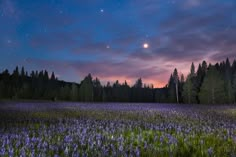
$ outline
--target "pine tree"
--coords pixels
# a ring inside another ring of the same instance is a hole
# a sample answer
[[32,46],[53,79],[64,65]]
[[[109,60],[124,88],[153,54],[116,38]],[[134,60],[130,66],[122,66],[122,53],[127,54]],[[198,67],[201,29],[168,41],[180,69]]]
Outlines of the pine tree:
[[175,85],[175,89],[176,99],[177,103],[179,103],[179,78],[177,69],[175,69],[173,75],[173,77]]
[[162,103],[164,103],[168,102],[168,88],[166,87],[160,89],[156,89],[155,94],[155,102]]
[[142,88],[143,86],[142,80],[143,79],[139,78],[134,85],[135,88]]
[[168,85],[168,102],[172,103],[176,103],[176,99],[175,88],[175,84],[174,79],[172,74],[171,74]]
[[50,79],[54,81],[55,79],[56,81],[56,78],[54,73],[53,71]]
[[183,99],[183,87],[185,83],[185,79],[183,74],[181,74],[179,86],[179,96],[180,100],[179,100],[182,104],[184,102]]
[[121,86],[121,100],[120,101],[124,102],[128,102],[130,97],[130,88],[126,81],[125,79],[125,81]]
[[94,98],[93,86],[92,77],[90,73],[89,75],[85,77],[85,78],[81,83],[80,89],[79,90],[80,100],[86,102],[91,102],[95,99]]
[[234,103],[236,103],[236,71],[233,76],[233,87],[234,99]]
[[131,95],[132,98],[132,101],[135,102],[143,102],[143,92],[142,94],[143,90],[143,82],[141,78],[140,78],[137,80],[136,81],[132,88],[131,93],[132,97]]
[[233,103],[234,100],[233,91],[231,78],[232,78],[231,66],[228,57],[225,64],[225,68],[224,73],[225,71],[224,77],[225,87],[226,99],[226,103],[231,104],[229,103]]
[[22,88],[20,88],[19,93],[19,97],[25,99],[30,99],[31,98],[31,94],[29,84],[28,83],[24,83],[22,86]]
[[121,90],[120,86],[121,88],[121,86],[118,80],[117,79],[113,85],[112,90],[112,99],[116,102],[118,102],[120,100],[121,92],[120,88]]
[[4,98],[4,84],[2,80],[0,80],[0,99]]
[[[200,92],[200,89],[202,85],[204,79],[207,71],[207,65],[206,61],[203,61],[202,64],[199,64],[198,69],[196,75],[196,77],[194,83],[194,87],[196,88],[196,92],[198,93]],[[199,94],[197,96],[197,103],[201,103],[200,102]]]
[[205,75],[207,71],[208,66],[207,68],[207,62],[205,61],[202,62],[202,67],[203,75]]
[[196,80],[196,76],[194,63],[192,63],[190,71],[190,73],[187,78],[183,88],[183,94],[184,102],[187,103],[191,104],[193,103],[197,103],[197,90],[195,80]]
[[[232,74],[235,74],[236,72],[236,60],[234,60],[231,68]],[[233,78],[233,75],[232,76]]]
[[193,75],[189,74],[187,78],[183,88],[183,96],[184,102],[190,104],[197,103],[196,96],[197,98],[197,92],[194,86],[193,79],[195,78],[191,76]]
[[208,71],[205,77],[199,94],[200,102],[204,104],[211,104],[224,103],[225,101],[224,82],[221,77],[220,73],[218,72],[214,66],[210,66]]
[[47,71],[45,70],[43,74],[43,78],[46,82],[47,81],[49,80],[49,76]]
[[194,63],[192,63],[190,73],[191,76],[195,76],[195,68]]
[[103,102],[106,102],[113,101],[112,97],[113,93],[112,92],[112,88],[110,82],[107,82],[107,84],[103,89]]
[[21,77],[24,77],[26,75],[25,72],[24,67],[22,67],[21,72]]
[[94,81],[93,79],[93,86],[94,90],[93,88],[94,92],[94,101],[99,102],[101,102],[103,97],[102,96],[103,92],[102,94],[103,91],[101,83],[99,79],[97,77]]
[[79,94],[78,93],[78,86],[74,83],[73,82],[71,89],[71,94],[70,94],[72,102],[73,101],[78,101]]
[[18,65],[13,72],[13,77],[18,78],[19,76],[19,70]]
[[30,75],[31,78],[35,78],[35,72],[33,70]]

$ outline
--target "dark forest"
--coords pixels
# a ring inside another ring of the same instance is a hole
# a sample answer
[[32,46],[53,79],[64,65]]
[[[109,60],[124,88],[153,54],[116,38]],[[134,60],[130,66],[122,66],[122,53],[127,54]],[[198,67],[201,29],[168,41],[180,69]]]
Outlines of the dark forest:
[[0,99],[7,100],[41,100],[64,101],[98,102],[147,102],[170,103],[207,104],[230,104],[235,103],[236,99],[236,60],[231,64],[228,58],[227,60],[213,65],[204,61],[196,68],[193,62],[191,66],[189,74],[185,77],[178,74],[178,69],[174,69],[166,86],[162,88],[155,88],[151,85],[147,85],[143,83],[141,78],[137,79],[134,85],[130,86],[127,82],[121,83],[117,80],[112,85],[109,81],[106,85],[102,85],[98,78],[93,78],[91,74],[88,74],[80,84],[67,82],[56,79],[54,72],[49,77],[49,73],[45,70],[41,71],[33,71],[29,73],[22,68],[16,67],[14,71],[10,74],[8,70],[4,70],[0,75]]

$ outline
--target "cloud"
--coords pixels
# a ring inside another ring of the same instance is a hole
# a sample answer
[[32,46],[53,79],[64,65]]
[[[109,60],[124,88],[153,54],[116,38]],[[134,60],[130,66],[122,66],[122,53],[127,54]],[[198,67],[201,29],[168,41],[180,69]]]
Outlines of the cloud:
[[[197,13],[191,10],[185,10],[181,8],[177,8],[167,19],[165,19],[160,28],[160,35],[149,39],[151,47],[148,53],[142,49],[136,49],[134,53],[131,54],[130,58],[134,57],[143,60],[156,60],[160,59],[179,62],[193,61],[199,61],[210,57],[210,59],[217,59],[217,61],[224,59],[223,57],[228,55],[229,57],[233,57],[233,52],[232,52],[235,48],[234,44],[235,40],[235,32],[236,30],[234,26],[236,24],[236,20],[232,14],[235,5],[227,4],[217,5],[211,1],[210,6],[215,6],[215,8],[210,9],[204,6],[202,12],[202,13],[197,12]],[[212,53],[217,51],[226,55],[216,55]]]
[[70,49],[77,46],[75,45],[78,45],[79,36],[78,38],[76,35],[71,32],[66,32],[60,31],[58,32],[49,32],[38,34],[33,36],[30,41],[30,45],[35,49],[42,49],[53,52],[62,51],[66,49]]
[[[143,78],[146,83],[153,84],[157,87],[160,87],[165,85],[165,81],[157,77],[161,75],[170,76],[165,68],[158,67],[154,65],[150,65],[138,62],[134,60],[130,61],[131,60],[126,60],[121,62],[117,62],[109,60],[97,61],[86,61],[88,62],[77,60],[79,61],[65,61],[37,59],[36,59],[31,58],[27,60],[28,64],[30,64],[38,67],[42,69],[49,69],[52,71],[54,70],[57,74],[63,77],[67,72],[68,70],[70,71],[74,71],[76,78],[76,80],[78,80],[77,78],[81,78],[80,81],[89,73],[90,73],[94,76],[99,78],[104,82],[109,81],[114,82],[117,78],[119,81],[123,81],[128,80],[129,82],[134,83],[139,77]],[[123,80],[119,80],[119,78],[121,79]]]
[[[230,0],[226,1],[218,0],[180,0],[176,1],[146,0],[110,2],[102,0],[95,1],[89,0],[85,2],[75,0],[69,1],[63,0],[58,3],[51,1],[49,3],[32,1],[25,4],[10,0],[1,0],[0,5],[1,13],[9,16],[3,17],[0,16],[1,27],[0,48],[1,52],[7,50],[13,50],[11,46],[5,42],[9,39],[18,44],[12,46],[18,49],[20,57],[31,58],[29,62],[29,66],[41,67],[45,69],[49,68],[56,71],[59,75],[67,80],[72,80],[78,77],[81,79],[90,72],[103,80],[127,79],[131,82],[139,77],[143,77],[145,81],[161,86],[167,83],[168,77],[175,67],[183,73],[187,74],[192,61],[196,63],[206,60],[215,62],[223,60],[227,57],[231,58],[235,58],[236,28],[236,16],[235,9],[236,5],[235,1]],[[142,45],[145,41],[150,45],[149,49],[143,49]],[[27,40],[23,37],[26,33],[31,35]],[[12,19],[16,17],[20,17],[17,23]],[[25,51],[32,51],[32,55],[25,53]],[[42,56],[36,53],[40,51],[44,52]],[[104,13],[100,13],[100,8],[104,8]],[[20,49],[16,46],[20,44]],[[68,75],[67,71],[71,71]]]
[[0,8],[2,15],[0,16],[2,16],[15,19],[16,21],[20,16],[21,12],[15,3],[11,0],[1,0],[0,3]]
[[201,0],[185,0],[184,6],[185,8],[189,8],[196,7],[202,4],[203,3],[205,2]]

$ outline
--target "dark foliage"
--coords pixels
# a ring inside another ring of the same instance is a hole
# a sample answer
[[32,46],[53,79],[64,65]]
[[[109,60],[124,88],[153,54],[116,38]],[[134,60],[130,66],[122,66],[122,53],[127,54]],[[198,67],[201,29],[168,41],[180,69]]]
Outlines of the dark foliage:
[[177,69],[174,69],[174,71],[171,75],[168,83],[165,87],[157,89],[153,88],[153,85],[145,85],[140,77],[131,88],[127,83],[128,82],[121,83],[117,80],[113,85],[109,82],[104,87],[98,78],[93,79],[91,74],[85,77],[80,84],[61,81],[57,79],[54,73],[50,75],[46,70],[42,71],[31,71],[30,76],[23,66],[19,71],[19,67],[16,67],[14,71],[10,74],[8,70],[3,71],[0,75],[0,99],[10,100],[9,99],[17,100],[21,99],[36,100],[50,100],[54,101],[58,100],[65,101],[101,102],[148,102],[171,103],[205,103],[214,104],[221,103],[230,104],[236,102],[236,60],[231,64],[228,58],[227,60],[220,63],[216,63],[215,65],[208,64],[204,60],[201,65],[200,63],[195,73],[195,65],[192,63],[189,74],[184,81],[184,75],[179,75]]

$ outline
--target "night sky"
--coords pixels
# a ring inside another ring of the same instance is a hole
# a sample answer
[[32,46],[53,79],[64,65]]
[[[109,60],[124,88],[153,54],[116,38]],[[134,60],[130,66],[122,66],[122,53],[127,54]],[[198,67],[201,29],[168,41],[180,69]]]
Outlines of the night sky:
[[99,77],[102,82],[119,80],[122,84],[126,79],[128,83],[132,84],[137,78],[142,77],[144,82],[148,83],[152,83],[157,87],[164,86],[168,81],[170,74],[176,66],[181,73],[187,74],[192,61],[197,65],[204,60],[211,62],[222,61],[228,57],[231,59],[236,57],[236,0],[0,0],[0,70],[2,71],[7,68],[11,71],[16,65],[23,66],[28,70],[39,70],[46,69],[50,72],[54,71],[59,79],[69,81],[80,82],[89,72],[95,77]]

